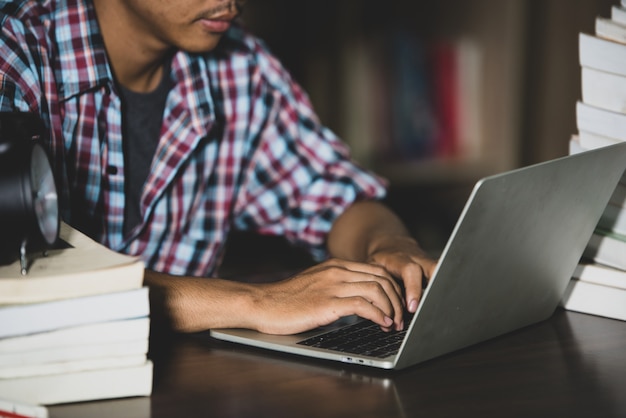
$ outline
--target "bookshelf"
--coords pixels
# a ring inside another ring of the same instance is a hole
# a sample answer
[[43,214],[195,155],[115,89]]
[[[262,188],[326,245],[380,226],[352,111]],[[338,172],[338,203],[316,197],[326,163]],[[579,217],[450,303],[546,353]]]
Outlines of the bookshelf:
[[[364,0],[297,2],[282,0],[266,0],[262,2],[248,1],[245,22],[263,38],[307,91],[322,121],[350,144],[357,160],[388,178],[395,184],[442,184],[474,181],[479,177],[508,169],[517,165],[520,126],[523,58],[525,37],[525,20],[527,2],[482,0],[437,2],[408,0],[397,0],[383,3]],[[443,40],[466,40],[478,50],[481,71],[475,74],[480,91],[474,99],[478,110],[478,131],[471,140],[479,142],[479,151],[470,156],[460,154],[450,157],[419,155],[406,159],[399,159],[379,150],[382,142],[386,148],[394,147],[392,134],[379,127],[372,127],[371,114],[381,114],[390,117],[387,107],[391,100],[381,99],[380,90],[372,81],[377,75],[389,83],[395,83],[393,75],[385,71],[385,63],[393,64],[393,58],[387,54],[392,38],[399,34],[428,43]],[[373,111],[369,106],[380,106]]]

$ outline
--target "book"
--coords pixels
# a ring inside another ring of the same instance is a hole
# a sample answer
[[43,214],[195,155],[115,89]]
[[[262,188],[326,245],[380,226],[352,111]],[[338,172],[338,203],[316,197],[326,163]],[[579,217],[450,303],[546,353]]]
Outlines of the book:
[[615,139],[621,141],[626,141],[626,114],[609,111],[578,101],[576,105],[576,120],[579,131],[589,132],[597,135]]
[[482,100],[484,96],[484,58],[482,49],[476,40],[469,38],[462,38],[456,41],[457,60],[456,71],[458,91],[456,104],[458,120],[457,122],[458,148],[459,157],[477,161],[484,152],[482,140],[484,136],[483,115],[481,111],[483,107]]
[[23,364],[7,366],[0,368],[0,379],[9,379],[23,377],[48,375],[70,373],[108,368],[115,368],[136,366],[145,363],[148,355],[144,354],[138,354],[91,358],[38,364]]
[[146,355],[148,351],[148,338],[136,338],[128,341],[82,345],[73,345],[53,348],[43,347],[37,350],[12,352],[0,354],[0,371],[4,368],[12,368],[25,365],[32,367],[33,366],[75,361],[95,359],[124,357],[129,356]]
[[434,152],[436,157],[450,158],[458,156],[459,152],[459,79],[458,75],[460,70],[456,45],[450,41],[441,40],[431,46],[430,60],[435,65],[432,72],[433,96],[433,107],[437,120],[437,127],[434,138],[435,147]]
[[584,33],[579,33],[579,62],[582,67],[586,67],[621,75],[626,75],[626,44],[610,40]]
[[626,113],[626,76],[623,76],[591,68],[581,67],[581,74],[582,101],[589,105],[615,112],[622,113]]
[[60,242],[64,244],[62,248],[49,250],[46,257],[41,254],[34,254],[27,275],[22,275],[19,261],[6,265],[0,266],[0,305],[27,303],[33,303],[92,295],[108,292],[117,292],[141,287],[143,282],[144,264],[140,259],[116,252],[109,249],[66,224],[62,222],[60,230]]
[[626,271],[591,262],[582,261],[577,266],[572,276],[575,279],[595,284],[623,289],[626,289]]
[[388,48],[390,55],[390,61],[388,77],[391,81],[390,86],[390,101],[389,106],[392,137],[391,157],[395,159],[404,160],[427,158],[435,155],[436,145],[435,140],[438,128],[438,117],[433,101],[435,94],[434,85],[432,81],[433,73],[433,63],[430,59],[431,48],[429,44],[402,30],[393,35]]
[[618,23],[625,25],[626,25],[626,8],[619,5],[613,5],[611,8],[611,19]]
[[37,333],[70,327],[124,319],[140,318],[149,316],[149,308],[148,287],[141,288],[118,292],[37,303],[0,306],[0,338],[4,338]]
[[597,36],[617,42],[626,43],[626,26],[610,18],[596,17],[595,26],[595,31]]
[[[481,48],[473,39],[464,37],[454,38],[424,39],[410,33],[398,31],[391,39],[386,48],[388,59],[387,71],[389,104],[383,111],[389,112],[389,128],[384,130],[391,132],[387,153],[392,160],[407,161],[433,161],[460,160],[471,161],[480,158],[483,152],[482,100],[483,72],[483,56]],[[371,86],[363,86],[367,91]],[[383,128],[375,131],[382,132]]]
[[574,154],[586,151],[589,149],[584,147],[583,147],[580,142],[580,138],[578,134],[573,134],[569,140],[568,151],[569,154]]
[[561,305],[564,309],[589,314],[626,321],[626,289],[608,286],[577,279],[572,279],[568,284],[561,301]]
[[385,60],[377,56],[382,48],[377,44],[368,43],[360,39],[355,40],[342,47],[340,67],[342,72],[341,76],[344,81],[339,97],[342,101],[341,106],[345,111],[343,118],[344,123],[343,136],[350,140],[351,155],[357,161],[366,165],[372,164],[373,158],[382,147],[381,143],[389,130],[388,123],[382,119],[387,117],[384,110],[376,108],[387,102],[387,84],[379,64]]
[[53,417],[74,418],[93,418],[97,417],[124,418],[144,418],[157,416],[163,413],[160,407],[158,412],[153,409],[152,404],[152,399],[149,397],[131,397],[104,402],[85,402],[78,404],[73,404],[55,405],[50,408],[50,412]]
[[142,364],[128,367],[108,368],[75,372],[22,377],[10,379],[0,379],[0,393],[6,399],[33,404],[49,405],[55,404],[137,396],[149,396],[152,391],[153,364],[149,359]]
[[49,415],[46,407],[39,405],[27,404],[27,403],[11,401],[11,400],[0,399],[0,418],[48,418]]
[[613,138],[582,130],[579,130],[578,135],[580,144],[584,149],[588,150],[597,148],[616,144],[622,142],[621,140]]
[[129,341],[139,338],[149,338],[150,321],[149,317],[133,319],[127,319],[77,326],[33,334],[0,339],[0,355],[8,353],[37,350],[43,347],[51,349],[61,347],[87,345],[91,345]]
[[584,251],[583,256],[597,263],[624,270],[626,270],[626,241],[626,236],[596,228],[589,241]]

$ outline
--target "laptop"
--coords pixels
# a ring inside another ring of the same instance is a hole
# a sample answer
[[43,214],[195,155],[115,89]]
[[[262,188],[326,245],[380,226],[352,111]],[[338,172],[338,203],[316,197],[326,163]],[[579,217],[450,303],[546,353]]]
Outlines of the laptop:
[[[360,339],[366,331],[348,335],[349,353],[339,343],[327,347],[325,333],[346,334],[351,327],[368,327],[373,333],[380,328],[369,321],[354,317],[344,318],[330,325],[297,335],[277,336],[241,329],[216,329],[209,331],[212,338],[289,353],[386,369],[402,369],[510,332],[549,318],[554,312],[590,237],[626,167],[626,142],[615,145],[575,154],[484,178],[477,182],[443,251],[433,276],[425,289],[417,311],[410,319],[404,332],[381,333],[388,338],[384,344],[396,346],[396,353],[385,353]],[[368,347],[364,353],[357,353],[364,347]]]

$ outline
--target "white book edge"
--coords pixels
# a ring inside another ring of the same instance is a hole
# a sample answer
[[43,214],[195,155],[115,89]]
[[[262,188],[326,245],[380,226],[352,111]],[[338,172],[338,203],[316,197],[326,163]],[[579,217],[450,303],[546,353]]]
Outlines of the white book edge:
[[33,304],[0,306],[0,338],[31,334],[74,326],[118,320],[145,317],[149,315],[149,309],[148,286],[142,288],[119,292]]
[[71,373],[27,377],[12,379],[0,379],[0,392],[6,398],[21,402],[46,405],[137,396],[149,396],[152,391],[153,365],[149,359],[139,366],[101,369]]
[[578,131],[584,131],[596,134],[602,136],[626,142],[626,114],[615,112],[589,105],[579,100],[576,105],[576,119]]
[[622,24],[626,24],[626,8],[619,6],[615,5],[611,7],[611,19],[617,22]]
[[579,35],[579,65],[621,75],[626,75],[626,69],[624,64],[626,60],[626,44],[624,44],[581,32]]
[[5,367],[0,368],[0,379],[6,379],[35,376],[49,375],[69,373],[109,368],[116,368],[138,366],[146,362],[147,354],[136,354],[130,355],[89,359],[85,359],[43,364],[25,365]]
[[588,149],[583,147],[581,144],[579,135],[575,134],[573,134],[570,139],[569,142],[568,147],[568,151],[569,155],[577,154],[583,152],[587,151]]
[[587,282],[581,280],[571,279],[561,300],[561,306],[567,310],[626,321],[626,290]]
[[626,76],[618,75],[587,67],[581,67],[582,101],[587,104],[615,112],[620,113],[626,113]]
[[579,263],[576,268],[572,276],[575,279],[600,285],[618,288],[626,290],[626,271],[597,264],[591,263]]
[[134,355],[140,355],[147,354],[149,342],[146,338],[140,338],[133,341],[127,341],[103,344],[99,343],[91,345],[70,346],[51,348],[43,348],[38,350],[9,353],[0,354],[0,368],[13,366],[42,365],[66,361],[96,359],[101,358]]
[[583,130],[579,130],[579,140],[580,146],[586,150],[590,150],[607,146],[615,145],[623,141]]
[[23,336],[11,337],[0,339],[0,354],[41,349],[49,349],[60,347],[88,345],[129,341],[149,337],[150,325],[150,317],[132,319],[125,319],[66,328]]
[[626,28],[624,25],[609,18],[600,17],[596,17],[595,24],[595,31],[596,35],[613,41],[622,43],[626,43]]

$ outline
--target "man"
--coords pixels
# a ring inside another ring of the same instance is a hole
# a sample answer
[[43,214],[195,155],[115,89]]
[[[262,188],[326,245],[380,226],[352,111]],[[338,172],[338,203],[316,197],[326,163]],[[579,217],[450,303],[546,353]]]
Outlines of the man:
[[[424,281],[433,273],[435,262],[427,258],[396,216],[378,201],[384,196],[384,182],[350,162],[345,145],[319,123],[304,93],[261,42],[234,23],[240,9],[234,0],[0,0],[2,27],[0,43],[0,111],[31,111],[40,114],[50,131],[50,148],[61,184],[64,219],[115,250],[141,256],[147,264],[145,283],[163,299],[163,309],[178,331],[195,331],[218,327],[244,327],[270,333],[295,333],[326,324],[353,313],[371,320],[387,330],[402,328],[403,308],[415,312]],[[237,229],[284,236],[295,244],[306,246],[321,263],[286,280],[267,284],[248,284],[212,277],[221,259],[228,233]]]

